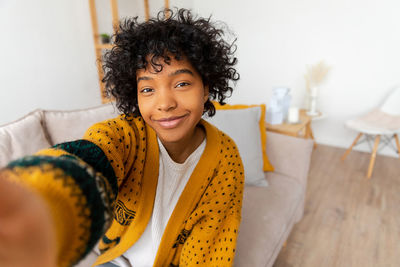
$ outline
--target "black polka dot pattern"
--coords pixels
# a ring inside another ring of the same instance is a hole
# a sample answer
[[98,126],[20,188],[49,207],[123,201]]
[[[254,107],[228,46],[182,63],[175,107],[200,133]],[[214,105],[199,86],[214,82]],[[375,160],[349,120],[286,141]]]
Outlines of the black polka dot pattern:
[[182,246],[182,250],[179,256],[179,266],[232,266],[235,253],[237,236],[241,218],[241,212],[243,193],[243,184],[244,178],[242,165],[238,151],[233,141],[226,135],[221,133],[221,141],[218,150],[222,159],[218,162],[218,167],[214,169],[213,174],[208,180],[209,182],[196,208],[191,214],[185,224],[185,229],[190,229],[190,234]]
[[[121,234],[121,225],[124,226],[130,225],[135,218],[140,198],[141,188],[146,151],[146,128],[142,119],[140,118],[127,119],[123,114],[117,118],[98,123],[92,126],[85,135],[84,138],[98,145],[104,152],[114,170],[118,185],[118,193],[114,215],[114,220],[108,232],[113,232],[114,234],[108,234],[109,238],[113,239],[117,237]],[[102,249],[107,250],[106,244],[99,244]]]

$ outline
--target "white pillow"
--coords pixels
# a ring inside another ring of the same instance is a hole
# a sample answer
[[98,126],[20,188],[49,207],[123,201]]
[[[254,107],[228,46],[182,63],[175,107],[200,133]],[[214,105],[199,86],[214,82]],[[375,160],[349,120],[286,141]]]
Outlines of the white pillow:
[[16,121],[12,122],[0,127],[0,168],[3,167],[11,161],[24,156],[32,154],[42,149],[50,147],[50,144],[47,139],[44,131],[42,127],[42,111],[38,110],[30,113]]
[[64,142],[77,140],[82,138],[87,129],[94,124],[105,120],[117,117],[119,114],[116,108],[111,104],[107,104],[96,107],[69,111],[44,111],[45,124],[50,140],[53,145]]
[[266,187],[268,184],[265,178],[263,168],[263,160],[261,139],[259,122],[261,114],[261,107],[250,107],[252,108],[224,110],[216,110],[216,114],[210,118],[204,118],[209,122],[232,138],[236,144],[243,162],[245,174],[245,185],[263,186]]

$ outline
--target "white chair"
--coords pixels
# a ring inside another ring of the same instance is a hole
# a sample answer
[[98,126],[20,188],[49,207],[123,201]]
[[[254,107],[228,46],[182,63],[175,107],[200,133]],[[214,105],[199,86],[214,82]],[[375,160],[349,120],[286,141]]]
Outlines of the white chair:
[[[384,147],[388,145],[398,153],[400,150],[400,144],[398,136],[400,132],[400,87],[393,90],[387,98],[381,107],[375,109],[362,117],[346,121],[345,125],[350,128],[359,132],[356,138],[350,147],[346,151],[342,158],[343,161],[350,152],[354,146],[363,142],[367,141],[371,148],[372,152],[367,174],[367,178],[371,178],[377,152]],[[394,146],[392,141],[394,138],[397,148]],[[360,139],[364,134],[364,139],[360,141]],[[371,144],[374,139],[373,147]]]

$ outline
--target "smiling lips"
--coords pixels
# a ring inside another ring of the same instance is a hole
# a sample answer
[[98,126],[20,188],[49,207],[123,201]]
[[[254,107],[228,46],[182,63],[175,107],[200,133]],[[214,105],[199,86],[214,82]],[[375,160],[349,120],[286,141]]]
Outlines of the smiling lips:
[[187,116],[185,115],[181,116],[175,116],[167,118],[160,119],[158,120],[153,120],[156,122],[163,128],[168,129],[174,128]]

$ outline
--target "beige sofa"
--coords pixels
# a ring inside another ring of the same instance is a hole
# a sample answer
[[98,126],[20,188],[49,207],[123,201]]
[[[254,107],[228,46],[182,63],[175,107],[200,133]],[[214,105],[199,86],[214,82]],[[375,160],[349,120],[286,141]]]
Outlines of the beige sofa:
[[[295,138],[268,132],[267,137],[267,153],[272,164],[275,168],[274,172],[265,173],[265,176],[269,183],[268,187],[245,186],[242,217],[235,259],[235,266],[246,267],[271,267],[295,223],[301,219],[303,214],[306,185],[313,144],[310,140]],[[40,149],[62,142],[80,138],[88,127],[95,122],[117,116],[115,109],[110,105],[103,105],[99,107],[74,111],[57,111],[37,110],[14,122],[0,126],[0,167],[5,166],[9,161],[22,156],[33,153]],[[91,254],[78,264],[79,267],[90,266],[95,258],[95,254]]]

